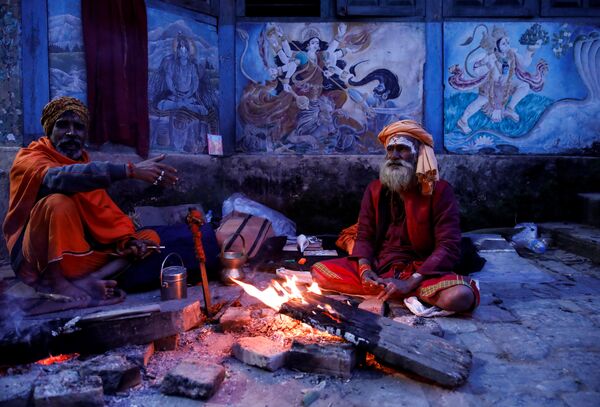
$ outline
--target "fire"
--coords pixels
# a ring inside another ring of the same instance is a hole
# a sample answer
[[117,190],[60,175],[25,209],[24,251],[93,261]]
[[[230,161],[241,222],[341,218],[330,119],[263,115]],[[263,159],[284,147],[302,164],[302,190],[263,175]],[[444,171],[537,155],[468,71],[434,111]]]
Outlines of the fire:
[[62,363],[72,359],[79,356],[78,352],[73,354],[63,354],[55,356],[51,356],[47,358],[37,361],[36,364],[47,366],[50,365],[57,363]]
[[[304,304],[306,302],[303,297],[302,292],[297,283],[297,278],[294,276],[290,277],[286,276],[286,281],[281,284],[277,281],[273,281],[266,289],[260,290],[256,287],[250,284],[245,283],[235,279],[231,279],[243,288],[245,292],[254,297],[257,298],[270,307],[277,311],[280,309],[282,304],[292,299],[301,299]],[[306,289],[309,291],[317,294],[321,294],[321,290],[316,282],[314,282]]]

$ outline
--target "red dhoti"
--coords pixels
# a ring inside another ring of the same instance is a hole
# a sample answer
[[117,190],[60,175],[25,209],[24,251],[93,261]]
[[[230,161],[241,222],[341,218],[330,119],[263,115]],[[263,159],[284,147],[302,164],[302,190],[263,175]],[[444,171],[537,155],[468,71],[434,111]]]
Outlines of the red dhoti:
[[[312,266],[311,273],[314,279],[322,289],[331,290],[349,294],[368,295],[378,294],[378,290],[369,290],[363,287],[359,274],[357,260],[346,257],[328,260],[316,263]],[[448,288],[459,285],[464,285],[472,289],[475,299],[473,309],[478,306],[480,299],[479,290],[474,280],[468,277],[450,273],[430,277],[426,276],[419,286],[412,292],[407,294],[406,297],[415,296],[430,304],[430,299],[440,292]],[[417,272],[421,262],[412,262],[405,266],[397,264],[378,276],[382,278],[398,278],[404,280],[409,278],[413,273]]]

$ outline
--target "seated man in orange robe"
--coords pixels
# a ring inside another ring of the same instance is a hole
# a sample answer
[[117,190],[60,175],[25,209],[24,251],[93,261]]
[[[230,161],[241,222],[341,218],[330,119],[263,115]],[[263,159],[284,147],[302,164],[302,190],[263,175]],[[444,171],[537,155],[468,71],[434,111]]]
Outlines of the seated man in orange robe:
[[411,120],[402,120],[386,126],[377,136],[386,149],[386,158],[381,167],[379,179],[371,182],[363,195],[356,232],[356,239],[350,257],[330,260],[312,265],[312,275],[322,288],[356,294],[378,294],[381,299],[402,299],[414,295],[425,303],[436,306],[447,312],[463,312],[473,310],[479,302],[479,291],[474,280],[454,273],[454,268],[460,257],[460,235],[458,205],[450,185],[438,176],[437,163],[433,150],[433,138],[419,124]]
[[10,193],[9,208],[3,226],[13,268],[18,278],[42,292],[58,294],[68,297],[69,301],[85,304],[98,303],[103,304],[120,301],[115,296],[117,282],[106,278],[157,250],[160,240],[153,230],[136,231],[130,218],[121,211],[104,190],[114,182],[130,178],[167,186],[177,182],[176,169],[163,163],[164,155],[137,163],[120,164],[90,161],[84,148],[89,116],[87,108],[76,98],[61,97],[50,102],[44,107],[41,121],[46,135],[18,152],[10,172]]

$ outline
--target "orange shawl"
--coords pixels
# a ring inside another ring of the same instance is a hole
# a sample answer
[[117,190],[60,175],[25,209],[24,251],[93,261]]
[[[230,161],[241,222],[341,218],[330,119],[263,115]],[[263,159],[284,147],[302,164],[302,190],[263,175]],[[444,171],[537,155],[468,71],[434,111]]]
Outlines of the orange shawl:
[[[36,203],[39,190],[46,173],[49,168],[73,164],[89,162],[88,154],[84,152],[82,161],[75,161],[59,153],[52,145],[48,137],[43,137],[17,152],[10,174],[10,188],[9,207],[3,225],[3,230],[9,251],[12,251],[29,218],[29,214]],[[84,225],[92,238],[98,243],[107,244],[132,236],[135,231],[134,225],[128,216],[124,214],[112,200],[104,189],[99,189],[93,191],[77,193],[71,196],[78,209],[78,213],[72,216],[80,216]]]

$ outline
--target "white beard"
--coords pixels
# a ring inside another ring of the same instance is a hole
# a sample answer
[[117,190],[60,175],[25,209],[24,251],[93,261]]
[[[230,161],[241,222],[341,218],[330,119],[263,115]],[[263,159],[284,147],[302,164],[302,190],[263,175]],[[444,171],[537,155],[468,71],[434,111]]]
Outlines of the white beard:
[[401,192],[407,190],[413,184],[416,179],[415,172],[415,166],[411,163],[403,160],[399,160],[395,162],[397,165],[392,165],[392,160],[386,159],[382,164],[380,168],[379,178],[382,184],[392,191],[397,192]]

